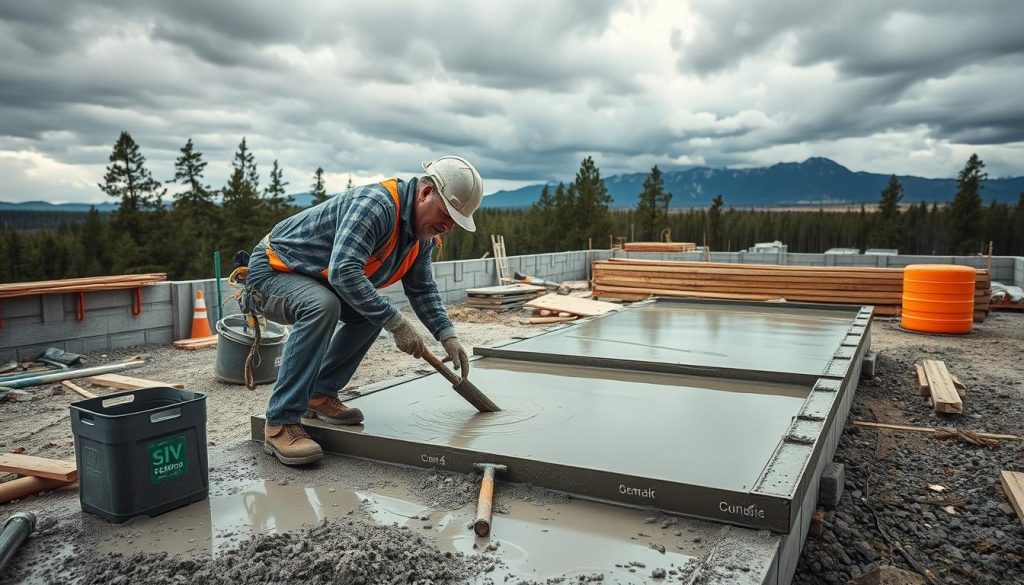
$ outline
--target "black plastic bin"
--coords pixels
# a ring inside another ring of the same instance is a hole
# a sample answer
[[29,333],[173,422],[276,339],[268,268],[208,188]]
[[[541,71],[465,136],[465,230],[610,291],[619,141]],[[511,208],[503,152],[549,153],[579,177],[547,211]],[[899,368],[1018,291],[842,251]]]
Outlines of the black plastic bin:
[[123,392],[76,402],[70,406],[82,509],[119,524],[137,515],[153,516],[207,498],[209,485],[206,440],[206,394],[167,387],[160,387],[133,392]]

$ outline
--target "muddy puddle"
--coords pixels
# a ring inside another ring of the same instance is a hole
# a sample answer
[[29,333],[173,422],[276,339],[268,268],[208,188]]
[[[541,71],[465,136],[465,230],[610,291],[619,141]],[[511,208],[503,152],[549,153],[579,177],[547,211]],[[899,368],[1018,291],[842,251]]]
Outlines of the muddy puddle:
[[486,556],[502,562],[488,577],[499,583],[508,578],[544,579],[601,573],[618,582],[646,582],[654,569],[680,569],[708,552],[720,529],[710,523],[664,516],[655,513],[578,500],[540,505],[516,500],[500,502],[503,513],[495,514],[490,538],[478,538],[470,528],[475,512],[475,502],[455,510],[433,510],[400,487],[371,492],[354,490],[340,483],[311,487],[267,481],[240,483],[225,494],[152,518],[137,518],[122,526],[108,525],[103,520],[84,513],[84,524],[103,523],[97,532],[106,535],[97,548],[103,552],[163,551],[189,555],[218,555],[237,547],[238,543],[256,533],[282,533],[355,514],[384,525],[406,526],[434,542],[441,551]]

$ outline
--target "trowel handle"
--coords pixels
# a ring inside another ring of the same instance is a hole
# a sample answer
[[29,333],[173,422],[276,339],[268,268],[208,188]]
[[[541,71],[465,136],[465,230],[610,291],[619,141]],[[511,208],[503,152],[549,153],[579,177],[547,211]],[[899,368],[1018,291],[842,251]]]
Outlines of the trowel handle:
[[493,505],[494,476],[495,472],[494,467],[488,466],[485,470],[483,475],[474,525],[474,532],[481,537],[485,537],[489,535],[491,526]]
[[460,377],[444,364],[433,354],[428,349],[424,349],[423,358],[431,365],[452,384],[456,385],[463,379]]

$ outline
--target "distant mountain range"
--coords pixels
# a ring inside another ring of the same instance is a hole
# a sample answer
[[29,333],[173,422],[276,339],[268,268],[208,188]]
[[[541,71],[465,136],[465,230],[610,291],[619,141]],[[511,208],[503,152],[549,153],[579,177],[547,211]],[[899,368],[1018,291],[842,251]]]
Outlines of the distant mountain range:
[[[882,189],[887,185],[890,175],[852,171],[828,158],[814,157],[799,163],[780,163],[767,167],[737,169],[698,167],[685,170],[662,172],[666,190],[674,195],[670,206],[677,208],[709,206],[716,195],[721,194],[727,206],[761,207],[839,205],[853,205],[877,203]],[[904,203],[928,202],[942,203],[951,201],[957,190],[957,179],[931,179],[905,175],[897,177],[904,188]],[[634,207],[648,172],[605,177],[605,182],[616,208]],[[509,191],[499,191],[484,198],[483,206],[490,208],[526,208],[539,198],[543,185],[536,184]],[[990,179],[984,182],[982,197],[986,204],[993,200],[1005,203],[1016,203],[1024,188],[1024,177]],[[101,212],[117,210],[117,203],[88,204],[78,203],[54,204],[43,201],[18,203],[0,202],[0,211],[19,210],[44,211],[87,211],[94,206]],[[296,205],[307,207],[313,198],[310,192],[292,194]],[[552,192],[556,185],[550,184]]]
[[[799,163],[781,163],[766,167],[738,169],[699,167],[678,171],[662,171],[666,190],[673,194],[671,208],[706,207],[717,194],[723,195],[726,206],[770,207],[808,205],[853,205],[878,203],[881,191],[888,183],[890,175],[852,171],[828,158],[814,157]],[[957,179],[931,179],[912,176],[897,176],[903,186],[905,203],[925,201],[941,203],[951,201],[957,190]],[[613,207],[624,208],[635,207],[648,172],[605,177],[605,183],[613,199]],[[501,208],[526,207],[538,199],[543,185],[537,184],[510,191],[500,191],[484,198],[484,207]],[[994,199],[1006,203],[1016,203],[1024,188],[1024,177],[987,179],[981,192],[985,204]],[[550,184],[551,191],[558,185]]]

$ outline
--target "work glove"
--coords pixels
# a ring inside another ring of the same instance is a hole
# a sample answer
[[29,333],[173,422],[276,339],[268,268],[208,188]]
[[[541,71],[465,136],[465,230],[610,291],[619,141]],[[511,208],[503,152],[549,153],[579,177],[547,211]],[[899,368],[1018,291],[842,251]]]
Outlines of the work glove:
[[457,336],[453,336],[445,339],[441,342],[449,357],[453,364],[454,368],[460,370],[462,378],[468,378],[469,366],[469,359],[466,351],[464,347]]
[[425,341],[420,333],[416,331],[407,318],[401,313],[395,313],[397,314],[384,324],[384,328],[390,332],[398,349],[417,358],[422,357],[426,347]]

